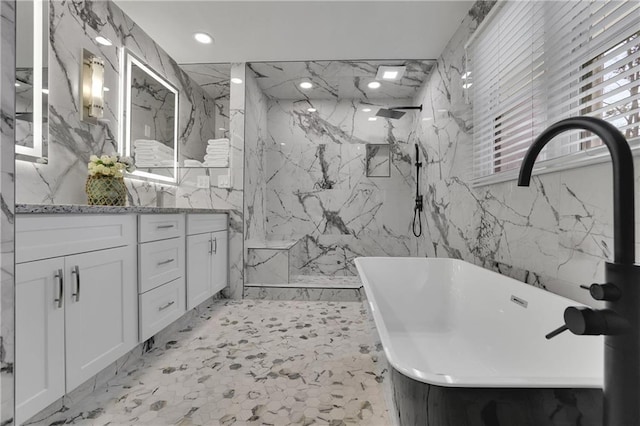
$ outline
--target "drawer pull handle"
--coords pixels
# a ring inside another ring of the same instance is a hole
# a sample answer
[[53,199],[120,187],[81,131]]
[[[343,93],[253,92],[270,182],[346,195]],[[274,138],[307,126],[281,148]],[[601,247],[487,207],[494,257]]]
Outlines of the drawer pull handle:
[[54,302],[56,302],[58,308],[62,308],[63,304],[64,285],[63,282],[63,271],[62,269],[58,269],[57,273],[55,274],[55,278],[58,282],[58,298],[54,299]]
[[157,263],[158,266],[168,264],[172,262],[174,262],[175,259],[172,258],[164,261],[162,261]]
[[158,229],[165,229],[172,228],[176,225],[170,224],[172,225],[159,225],[155,227]]
[[81,287],[80,275],[79,266],[75,265],[72,271],[72,276],[75,276],[75,285],[76,283],[75,289],[75,293],[72,293],[72,297],[75,297],[76,302],[79,302],[80,298],[80,285]]
[[165,305],[158,308],[159,310],[160,311],[161,311],[171,306],[176,302],[174,301],[172,301],[170,302]]

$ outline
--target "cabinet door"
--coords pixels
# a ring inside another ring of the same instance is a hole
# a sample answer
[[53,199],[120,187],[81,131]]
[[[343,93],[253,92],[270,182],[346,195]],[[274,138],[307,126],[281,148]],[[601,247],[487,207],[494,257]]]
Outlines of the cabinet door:
[[16,408],[16,424],[20,424],[65,394],[64,359],[64,301],[57,301],[62,295],[64,262],[63,258],[52,259],[16,264],[15,348]]
[[192,309],[212,295],[211,274],[211,264],[212,238],[210,233],[187,236],[187,309]]
[[227,237],[228,235],[227,231],[221,231],[212,233],[214,250],[212,260],[212,293],[214,294],[225,288],[227,286],[228,278],[228,241]]
[[136,273],[136,253],[135,246],[124,247],[69,256],[65,258],[66,282],[66,304],[65,315],[66,337],[66,393],[70,392],[79,385],[103,369],[133,348],[137,342],[137,296]]

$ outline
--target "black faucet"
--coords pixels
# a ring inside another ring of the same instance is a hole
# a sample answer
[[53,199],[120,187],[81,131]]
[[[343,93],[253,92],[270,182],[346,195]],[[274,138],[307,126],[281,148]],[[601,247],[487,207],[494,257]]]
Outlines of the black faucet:
[[560,121],[547,128],[530,146],[523,160],[518,180],[518,186],[529,186],[533,166],[537,156],[545,145],[558,134],[571,130],[587,130],[598,136],[609,149],[613,165],[614,233],[614,261],[605,263],[605,283],[580,287],[587,288],[594,299],[605,301],[605,309],[599,310],[582,307],[568,307],[564,314],[565,324],[547,335],[547,340],[567,330],[579,335],[604,335],[604,426],[627,426],[640,424],[640,266],[634,264],[635,260],[634,186],[633,157],[627,141],[616,127],[603,120],[590,117],[576,117]]

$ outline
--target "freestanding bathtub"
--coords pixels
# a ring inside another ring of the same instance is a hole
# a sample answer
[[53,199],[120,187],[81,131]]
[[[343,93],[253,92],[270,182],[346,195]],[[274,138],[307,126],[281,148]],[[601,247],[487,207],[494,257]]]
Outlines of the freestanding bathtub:
[[437,258],[411,258],[367,257],[354,260],[364,286],[368,304],[387,358],[391,366],[395,410],[401,425],[484,426],[602,425],[603,337],[579,336],[566,332],[550,340],[544,339],[546,334],[561,325],[564,309],[578,303],[460,260]]

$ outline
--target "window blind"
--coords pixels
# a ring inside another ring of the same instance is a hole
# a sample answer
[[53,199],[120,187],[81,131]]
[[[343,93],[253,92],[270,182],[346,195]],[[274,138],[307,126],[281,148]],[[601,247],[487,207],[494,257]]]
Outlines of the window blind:
[[[473,179],[478,184],[508,179],[515,176],[528,146],[547,126],[563,118],[582,115],[598,117],[611,122],[635,145],[640,143],[640,1],[582,0],[566,2],[506,1],[473,41],[468,52],[473,110]],[[542,151],[539,164],[552,170],[606,156],[599,140],[589,133],[576,131],[561,135]]]

